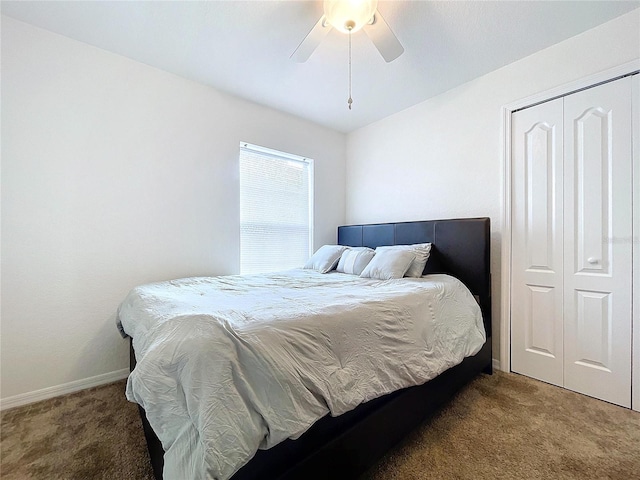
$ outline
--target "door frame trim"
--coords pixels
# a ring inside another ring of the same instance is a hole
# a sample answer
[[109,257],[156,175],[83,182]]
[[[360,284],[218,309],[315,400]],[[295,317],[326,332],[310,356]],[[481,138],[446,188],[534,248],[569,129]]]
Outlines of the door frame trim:
[[632,81],[632,141],[633,183],[636,187],[633,191],[633,243],[632,247],[633,263],[632,291],[633,296],[632,345],[632,409],[640,413],[640,188],[636,188],[640,183],[640,133],[640,86],[640,76]]
[[[512,228],[511,222],[512,198],[511,137],[512,133],[511,116],[513,112],[560,97],[626,76],[640,72],[640,58],[632,61],[524,98],[503,106],[501,110],[502,120],[501,136],[502,142],[501,207],[502,213],[501,244],[501,294],[500,317],[500,371],[511,372],[511,295],[511,250]],[[638,179],[634,179],[634,184],[638,184]]]

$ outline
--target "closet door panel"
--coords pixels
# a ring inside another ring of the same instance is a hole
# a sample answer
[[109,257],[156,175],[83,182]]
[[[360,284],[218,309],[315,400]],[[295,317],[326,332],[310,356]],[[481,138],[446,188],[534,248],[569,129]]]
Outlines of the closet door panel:
[[632,226],[631,77],[619,80],[565,97],[564,102],[564,356],[564,383],[567,388],[628,407],[631,402],[631,300],[632,250],[631,246]]
[[562,188],[562,135],[563,117],[562,98],[512,114],[513,209],[512,214],[513,235],[512,244],[512,306],[511,317],[512,331],[511,348],[512,370],[536,378],[558,385],[563,383],[562,360],[563,356],[562,305]]

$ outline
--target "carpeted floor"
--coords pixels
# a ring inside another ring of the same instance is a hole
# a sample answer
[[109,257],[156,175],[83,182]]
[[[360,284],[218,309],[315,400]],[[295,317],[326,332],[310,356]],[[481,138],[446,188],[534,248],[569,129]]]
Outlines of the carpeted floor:
[[1,414],[0,476],[1,480],[35,479],[94,480],[128,479],[153,480],[152,473],[141,423],[136,405],[128,402],[124,395],[125,381],[111,384],[5,411]]
[[[460,392],[456,398],[438,414],[426,422],[367,473],[361,480],[465,479],[640,479],[640,413],[635,412],[517,375],[499,373],[492,376],[481,376]],[[124,381],[3,412],[0,451],[0,475],[3,480],[26,479],[152,479],[141,426],[136,407],[124,399]]]

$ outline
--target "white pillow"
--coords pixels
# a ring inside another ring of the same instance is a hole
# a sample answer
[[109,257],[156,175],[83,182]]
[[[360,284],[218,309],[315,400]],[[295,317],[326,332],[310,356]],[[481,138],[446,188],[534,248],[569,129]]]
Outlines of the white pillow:
[[402,278],[415,258],[415,254],[407,250],[398,250],[390,249],[384,250],[376,249],[375,255],[371,261],[360,275],[360,277],[384,280]]
[[375,255],[375,250],[364,247],[362,248],[351,248],[345,251],[340,258],[336,270],[339,272],[350,274],[360,275]]
[[415,254],[415,258],[405,275],[408,277],[420,278],[424,271],[428,259],[430,255],[431,243],[424,243],[420,244],[403,245],[387,246],[382,246],[377,248],[376,251],[391,250],[397,250],[410,251]]
[[342,254],[348,248],[340,245],[325,245],[320,247],[306,263],[303,268],[316,270],[321,273],[327,273],[335,268]]

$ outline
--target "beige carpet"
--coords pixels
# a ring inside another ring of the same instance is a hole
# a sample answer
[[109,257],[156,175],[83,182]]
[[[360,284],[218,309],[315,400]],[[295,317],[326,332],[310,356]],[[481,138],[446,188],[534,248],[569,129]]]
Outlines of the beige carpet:
[[[440,413],[425,423],[366,474],[361,480],[429,479],[640,479],[640,414],[517,375],[499,373],[492,376],[482,376],[469,385]],[[136,407],[124,399],[124,381],[8,411],[2,413],[0,476],[4,479],[152,479],[142,431]]]
[[36,479],[94,480],[121,479],[153,480],[141,423],[136,405],[128,402],[124,396],[125,381],[122,381],[69,395],[2,412],[1,420],[0,467],[1,480]]

